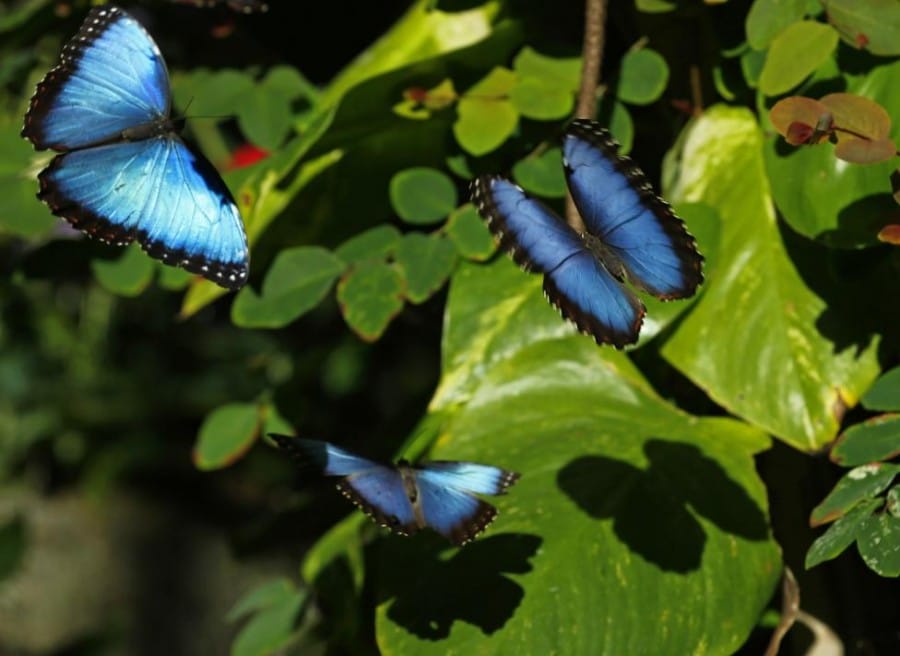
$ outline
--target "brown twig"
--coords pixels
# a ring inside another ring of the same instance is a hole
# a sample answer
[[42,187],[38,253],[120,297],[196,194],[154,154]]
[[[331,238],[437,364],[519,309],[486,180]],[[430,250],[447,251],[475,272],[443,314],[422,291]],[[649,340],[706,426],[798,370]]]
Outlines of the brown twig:
[[[586,4],[581,81],[575,114],[576,118],[593,118],[596,112],[597,90],[599,82],[604,42],[604,32],[606,12],[606,0],[586,0]],[[584,229],[583,223],[572,200],[571,195],[567,193],[566,204],[566,214],[567,222],[574,228],[580,232]]]

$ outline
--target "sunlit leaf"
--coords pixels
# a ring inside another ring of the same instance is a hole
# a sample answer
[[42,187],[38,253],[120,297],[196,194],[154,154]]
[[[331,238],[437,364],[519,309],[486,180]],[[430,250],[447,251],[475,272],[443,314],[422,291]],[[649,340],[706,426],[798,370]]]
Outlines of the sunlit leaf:
[[843,40],[853,47],[867,50],[873,54],[889,56],[900,54],[900,5],[894,0],[822,0],[828,20],[837,30]]
[[830,522],[844,515],[859,503],[875,496],[886,490],[900,471],[900,465],[885,463],[874,463],[857,467],[851,470],[840,479],[834,488],[820,504],[814,508],[810,516],[810,526],[816,526]]
[[[705,281],[702,296],[663,348],[664,356],[722,406],[800,449],[816,450],[835,439],[845,408],[853,405],[878,374],[876,353],[878,340],[856,316],[861,311],[834,312],[836,294],[846,303],[865,302],[854,285],[837,274],[828,264],[830,253],[779,230],[762,161],[762,138],[755,118],[745,110],[719,106],[708,109],[689,130],[681,156],[680,177],[669,199],[676,201],[701,201],[713,207],[722,218],[722,241],[718,275]],[[808,282],[811,278],[831,286],[827,302]],[[828,311],[828,331],[823,335],[821,317]]]
[[518,77],[508,69],[496,67],[483,79],[463,94],[457,106],[458,118],[453,127],[454,134],[459,144],[465,151],[476,156],[485,154],[497,148],[514,132],[518,124],[518,112],[509,99],[510,92]]
[[759,89],[767,95],[778,95],[788,91],[798,85],[824,63],[837,46],[838,34],[834,29],[827,25],[813,21],[800,21],[794,23],[778,34],[771,44],[759,80]]

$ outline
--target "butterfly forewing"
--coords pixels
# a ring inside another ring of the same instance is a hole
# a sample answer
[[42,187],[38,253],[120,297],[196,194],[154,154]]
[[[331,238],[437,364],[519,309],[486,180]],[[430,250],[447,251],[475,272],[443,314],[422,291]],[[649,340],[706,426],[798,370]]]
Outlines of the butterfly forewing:
[[682,220],[676,216],[669,205],[655,194],[645,176],[630,159],[618,154],[618,145],[606,131],[593,121],[576,119],[568,128],[563,138],[564,168],[572,197],[589,232],[599,238],[624,266],[630,283],[663,300],[690,297],[702,281],[702,256],[698,253],[694,239],[688,232]]
[[59,65],[50,71],[38,85],[26,116],[22,135],[31,140],[38,149],[70,150],[118,138],[124,130],[168,117],[170,109],[170,93],[168,76],[163,58],[158,48],[144,28],[135,20],[117,7],[106,5],[91,10],[79,31],[63,48]]

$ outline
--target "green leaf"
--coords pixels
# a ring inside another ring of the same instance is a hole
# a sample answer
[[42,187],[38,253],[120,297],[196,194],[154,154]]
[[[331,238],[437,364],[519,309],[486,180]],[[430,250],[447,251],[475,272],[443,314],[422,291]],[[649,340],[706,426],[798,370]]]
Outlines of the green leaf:
[[658,52],[648,48],[644,48],[637,50],[629,51],[621,60],[618,83],[615,89],[615,94],[620,101],[631,104],[646,105],[656,101],[663,93],[668,83],[669,71],[666,61]]
[[50,213],[46,205],[34,197],[38,189],[37,174],[50,161],[46,155],[36,155],[30,143],[18,135],[21,128],[21,117],[14,119],[0,117],[0,189],[0,196],[3,200],[3,210],[0,214],[0,234],[5,232],[26,237],[39,235],[47,232],[61,220]]
[[877,509],[881,504],[880,499],[870,499],[863,501],[837,520],[819,537],[815,540],[806,554],[804,566],[808,569],[838,556],[857,539],[860,528]]
[[349,272],[338,284],[337,297],[342,313],[349,326],[365,341],[375,341],[381,336],[393,317],[397,315],[403,307],[404,281],[397,269],[383,262],[364,262]]
[[860,502],[874,497],[888,488],[897,474],[900,470],[900,466],[886,463],[873,463],[852,469],[840,479],[834,488],[819,505],[814,508],[810,517],[810,525],[816,526],[829,522],[845,514]]
[[457,105],[458,117],[452,128],[458,144],[468,153],[478,156],[491,152],[501,145],[517,129],[519,113],[509,99],[510,92],[518,77],[510,70],[497,66],[483,79],[466,92]]
[[263,88],[258,88],[244,98],[238,110],[238,123],[241,130],[249,141],[266,150],[274,150],[280,147],[292,129],[293,117],[289,99],[279,93],[267,93]]
[[863,48],[876,55],[891,56],[900,54],[900,5],[894,0],[826,0],[823,4],[826,10],[828,20],[837,30],[843,40],[854,48]]
[[561,86],[555,82],[532,77],[523,77],[518,79],[510,91],[510,100],[521,116],[536,120],[556,120],[566,117],[571,113],[575,100],[573,91]]
[[803,18],[806,12],[807,0],[755,0],[748,13],[745,24],[748,44],[757,51],[766,50],[774,38],[786,28]]
[[[880,229],[896,221],[896,203],[891,196],[889,180],[896,165],[890,161],[862,166],[850,166],[836,158],[832,146],[828,144],[797,148],[788,148],[779,136],[774,136],[765,146],[765,162],[777,207],[793,229],[810,238],[816,239],[828,245],[847,248],[878,244],[877,235]],[[872,68],[868,74],[848,81],[848,92],[864,96],[886,107],[900,107],[900,88],[895,82],[900,74],[900,61]],[[891,136],[895,141],[900,137],[900,124],[895,124]]]
[[466,203],[451,214],[444,228],[447,235],[456,248],[460,256],[476,261],[484,261],[490,258],[496,250],[496,243],[485,223],[471,203]]
[[633,145],[634,129],[633,121],[628,109],[611,95],[606,95],[601,100],[599,107],[597,118],[610,132],[621,145],[619,152],[623,155],[629,153]]
[[887,511],[892,515],[896,517],[900,517],[900,485],[895,485],[888,490],[885,499],[885,506]]
[[137,243],[133,243],[124,250],[120,258],[116,260],[95,260],[91,262],[91,267],[99,283],[110,292],[123,296],[132,297],[140,295],[152,280],[156,268],[154,263],[141,249]]
[[326,249],[319,247],[299,247],[281,251],[268,271],[260,295],[256,294],[249,286],[244,287],[237,296],[231,310],[232,321],[238,326],[276,328],[287,325],[318,305],[327,294],[335,280],[345,269],[344,262]]
[[365,566],[361,533],[360,527],[369,520],[362,512],[354,512],[335,525],[316,541],[315,545],[307,551],[300,569],[304,581],[314,583],[322,572],[337,558],[344,557],[352,572],[355,590],[359,592],[362,588],[365,576]]
[[190,107],[189,113],[194,116],[214,117],[231,117],[246,99],[253,97],[256,84],[250,75],[242,71],[231,69],[222,69],[215,72],[199,69],[190,73],[180,72],[172,76],[172,88],[176,106],[181,108]]
[[772,41],[759,80],[759,88],[765,94],[770,96],[782,94],[797,86],[827,60],[835,50],[838,40],[838,34],[832,27],[813,21],[799,21],[786,28]]
[[158,284],[164,289],[176,291],[183,289],[197,276],[179,267],[169,266],[157,261],[156,266],[158,273]]
[[462,264],[453,275],[447,309],[440,385],[429,407],[439,439],[430,456],[489,463],[523,474],[509,494],[490,501],[499,508],[499,517],[477,541],[457,551],[441,539],[384,540],[378,559],[376,634],[384,653],[433,654],[558,653],[598,655],[654,653],[662,643],[669,654],[732,653],[745,641],[770,597],[780,572],[779,551],[767,530],[765,490],[754,469],[753,454],[769,444],[766,435],[735,420],[693,418],[661,400],[623,353],[597,347],[590,338],[573,333],[543,298],[539,276],[524,275],[505,257],[487,266]]
[[580,57],[566,58],[554,58],[543,55],[526,45],[513,60],[513,71],[518,75],[524,78],[533,78],[555,83],[563,89],[573,92],[579,89],[582,65]]
[[757,88],[759,84],[759,80],[766,60],[766,52],[754,50],[750,49],[741,56],[740,61],[741,70],[748,86],[752,88]]
[[401,235],[398,229],[390,225],[380,225],[359,234],[348,240],[336,249],[334,255],[341,261],[349,265],[353,265],[372,260],[382,260],[392,255],[400,241]]
[[635,3],[638,10],[642,12],[654,14],[655,13],[665,13],[670,12],[677,8],[678,4],[678,0],[636,0]]
[[900,415],[883,415],[852,426],[841,436],[831,451],[831,459],[836,463],[843,466],[854,466],[879,461],[889,460],[900,453]]
[[241,630],[236,637],[230,652],[232,656],[268,656],[283,648],[292,638],[293,628],[306,596],[303,591],[295,591],[290,595],[257,613]]
[[309,82],[298,70],[292,67],[282,65],[271,68],[260,86],[266,91],[279,94],[291,101],[301,97],[305,97],[314,100],[319,94],[317,87]]
[[260,409],[257,404],[245,403],[232,403],[221,406],[208,415],[201,426],[194,449],[193,456],[194,463],[197,468],[205,471],[223,468],[232,464],[242,456],[252,445],[259,435],[260,421]]
[[900,411],[900,365],[881,375],[863,396],[861,400],[863,406],[870,410],[887,412],[894,411]]
[[538,155],[527,157],[516,162],[512,169],[514,180],[527,191],[542,196],[550,198],[561,198],[566,196],[566,181],[563,171],[561,151],[559,148],[550,148]]
[[24,519],[20,516],[14,516],[0,524],[0,583],[15,573],[20,567],[24,556],[27,543],[26,525]]
[[868,567],[880,575],[887,577],[900,577],[900,519],[887,513],[882,513],[868,518],[859,531],[857,539],[857,544],[860,555]]
[[226,616],[227,621],[233,622],[247,615],[282,602],[291,597],[297,588],[290,579],[284,577],[264,582],[250,591],[238,600]]
[[439,234],[427,235],[419,233],[408,233],[399,244],[395,257],[397,265],[406,280],[406,298],[415,304],[424,302],[443,286],[456,262],[456,249],[451,241]]
[[[717,106],[708,109],[689,129],[681,156],[680,176],[669,200],[705,202],[718,212],[722,221],[722,238],[717,275],[706,280],[701,298],[662,349],[663,356],[726,409],[801,449],[816,450],[833,440],[838,432],[844,408],[852,406],[878,373],[877,340],[850,314],[833,311],[845,299],[860,295],[858,288],[837,276],[830,264],[831,253],[779,230],[762,164],[762,139],[755,117],[747,110]],[[827,332],[821,331],[821,317],[828,312]],[[860,345],[838,350],[834,342]],[[807,280],[817,280],[817,289],[811,289]],[[827,298],[823,298],[822,285],[828,286]]]
[[457,205],[457,193],[455,185],[451,179],[441,171],[425,167],[415,167],[398,172],[391,178],[389,190],[391,203],[398,215],[406,222],[417,225],[425,225],[442,221]]

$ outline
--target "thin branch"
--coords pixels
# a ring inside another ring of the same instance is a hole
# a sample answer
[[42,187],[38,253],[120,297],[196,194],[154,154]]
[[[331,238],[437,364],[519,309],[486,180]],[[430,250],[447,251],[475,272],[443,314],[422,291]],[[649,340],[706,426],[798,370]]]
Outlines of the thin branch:
[[[593,119],[596,113],[597,91],[599,82],[604,43],[606,8],[606,0],[586,0],[585,24],[582,60],[582,69],[581,82],[575,114],[576,118],[584,118]],[[566,213],[567,223],[580,232],[584,230],[584,225],[571,198],[571,194],[567,194],[566,203]]]

